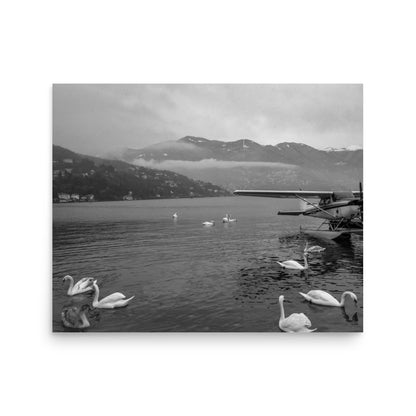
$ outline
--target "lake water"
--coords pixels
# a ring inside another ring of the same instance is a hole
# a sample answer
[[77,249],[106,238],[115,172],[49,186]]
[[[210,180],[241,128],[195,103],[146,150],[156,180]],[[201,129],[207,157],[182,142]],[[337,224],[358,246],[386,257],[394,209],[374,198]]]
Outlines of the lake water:
[[[300,234],[298,226],[320,224],[320,220],[301,217],[276,216],[278,209],[298,208],[297,202],[277,199],[246,197],[226,197],[222,198],[209,198],[57,204],[53,208],[53,331],[65,331],[59,315],[64,306],[91,303],[92,295],[67,296],[62,279],[68,273],[76,280],[90,275],[97,279],[100,289],[100,298],[117,291],[136,298],[125,308],[110,310],[97,309],[90,314],[91,327],[86,331],[280,331],[278,327],[279,311],[278,296],[284,293],[286,315],[296,312],[305,312],[318,332],[341,331],[363,331],[363,237],[355,235],[349,240],[341,242],[314,239]],[[358,306],[348,301],[345,309],[312,305],[303,300],[298,292],[307,292],[312,289],[323,289],[339,299],[343,291],[350,290],[358,296]],[[302,253],[306,240],[312,245],[317,244],[326,247],[326,252],[309,255],[310,270],[303,272],[284,270],[275,262],[293,259],[303,263]],[[223,224],[221,220],[227,212],[238,219],[237,223]],[[214,227],[203,227],[201,222],[212,219],[217,221]],[[172,220],[173,212],[178,212],[178,221]]]

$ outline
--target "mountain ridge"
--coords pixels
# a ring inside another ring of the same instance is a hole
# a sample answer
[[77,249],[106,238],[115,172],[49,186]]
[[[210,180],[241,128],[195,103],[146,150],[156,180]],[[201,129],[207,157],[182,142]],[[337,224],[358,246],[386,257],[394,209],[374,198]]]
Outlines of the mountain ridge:
[[121,159],[138,165],[156,168],[166,168],[196,179],[212,182],[231,191],[237,189],[316,189],[329,190],[333,189],[346,190],[356,189],[363,176],[363,149],[348,150],[344,149],[328,150],[317,149],[306,144],[291,141],[281,142],[274,145],[262,145],[252,140],[242,139],[229,142],[208,139],[196,136],[186,136],[174,141],[170,140],[140,149],[130,149],[124,152]]
[[139,199],[223,196],[229,195],[229,192],[219,186],[203,181],[192,179],[180,174],[166,170],[159,170],[146,167],[136,166],[120,160],[105,159],[97,157],[79,154],[61,146],[53,145],[53,199],[58,200],[60,194],[94,195],[94,199],[100,201],[130,199]]
[[226,142],[218,140],[210,140],[202,137],[192,136],[186,136],[175,141],[168,141],[159,143],[139,149],[126,149],[121,156],[122,160],[131,163],[138,159],[151,160],[158,162],[169,160],[180,160],[195,161],[207,159],[212,159],[226,161],[265,162],[273,162],[315,167],[318,162],[330,167],[340,163],[353,164],[359,167],[363,160],[363,149],[350,150],[344,149],[321,150],[305,144],[296,142],[281,142],[274,145],[262,145],[252,140],[244,139]]

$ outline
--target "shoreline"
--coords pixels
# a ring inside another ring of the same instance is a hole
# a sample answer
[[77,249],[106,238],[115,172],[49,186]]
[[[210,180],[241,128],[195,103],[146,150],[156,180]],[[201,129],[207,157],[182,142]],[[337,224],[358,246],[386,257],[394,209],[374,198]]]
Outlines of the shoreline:
[[163,198],[162,197],[158,198],[148,198],[128,200],[119,199],[109,200],[84,201],[76,201],[60,202],[56,202],[52,201],[52,205],[61,205],[84,204],[90,204],[102,202],[127,202],[125,203],[138,201],[159,200],[165,200],[188,199],[193,199],[216,198],[220,198],[235,197],[237,196],[232,194],[230,195],[205,196],[192,197],[186,196],[181,197]]

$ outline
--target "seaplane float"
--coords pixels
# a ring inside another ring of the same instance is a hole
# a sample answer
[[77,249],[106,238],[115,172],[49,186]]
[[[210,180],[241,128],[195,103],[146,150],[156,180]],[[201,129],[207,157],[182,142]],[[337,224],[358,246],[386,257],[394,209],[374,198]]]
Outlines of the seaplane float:
[[[360,182],[359,191],[307,191],[301,190],[297,191],[285,190],[237,190],[233,193],[237,195],[261,197],[282,198],[295,198],[299,200],[301,204],[301,209],[296,211],[278,211],[277,215],[288,215],[297,216],[301,215],[319,218],[325,220],[316,228],[307,228],[301,227],[301,232],[317,238],[323,238],[332,240],[343,237],[347,237],[353,234],[363,234],[363,195],[362,186]],[[315,200],[319,199],[319,202],[312,202],[311,199]]]

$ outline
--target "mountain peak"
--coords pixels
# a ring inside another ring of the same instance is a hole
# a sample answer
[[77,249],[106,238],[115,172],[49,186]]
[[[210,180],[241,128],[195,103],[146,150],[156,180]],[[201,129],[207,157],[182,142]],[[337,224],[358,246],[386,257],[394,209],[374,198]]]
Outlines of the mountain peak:
[[275,145],[278,149],[286,148],[290,148],[294,149],[299,148],[311,148],[311,146],[302,143],[296,142],[282,142]]
[[355,151],[364,149],[359,145],[349,145],[349,146],[341,148],[327,147],[323,149],[324,151],[328,152],[332,152],[349,151]]
[[191,136],[186,136],[178,140],[178,142],[195,144],[198,143],[210,142],[209,141],[209,140],[205,138],[201,137]]
[[258,143],[252,140],[248,139],[240,139],[235,141],[229,142],[225,142],[226,145],[227,143],[233,145],[242,146],[242,148],[256,147],[260,147],[262,146]]

